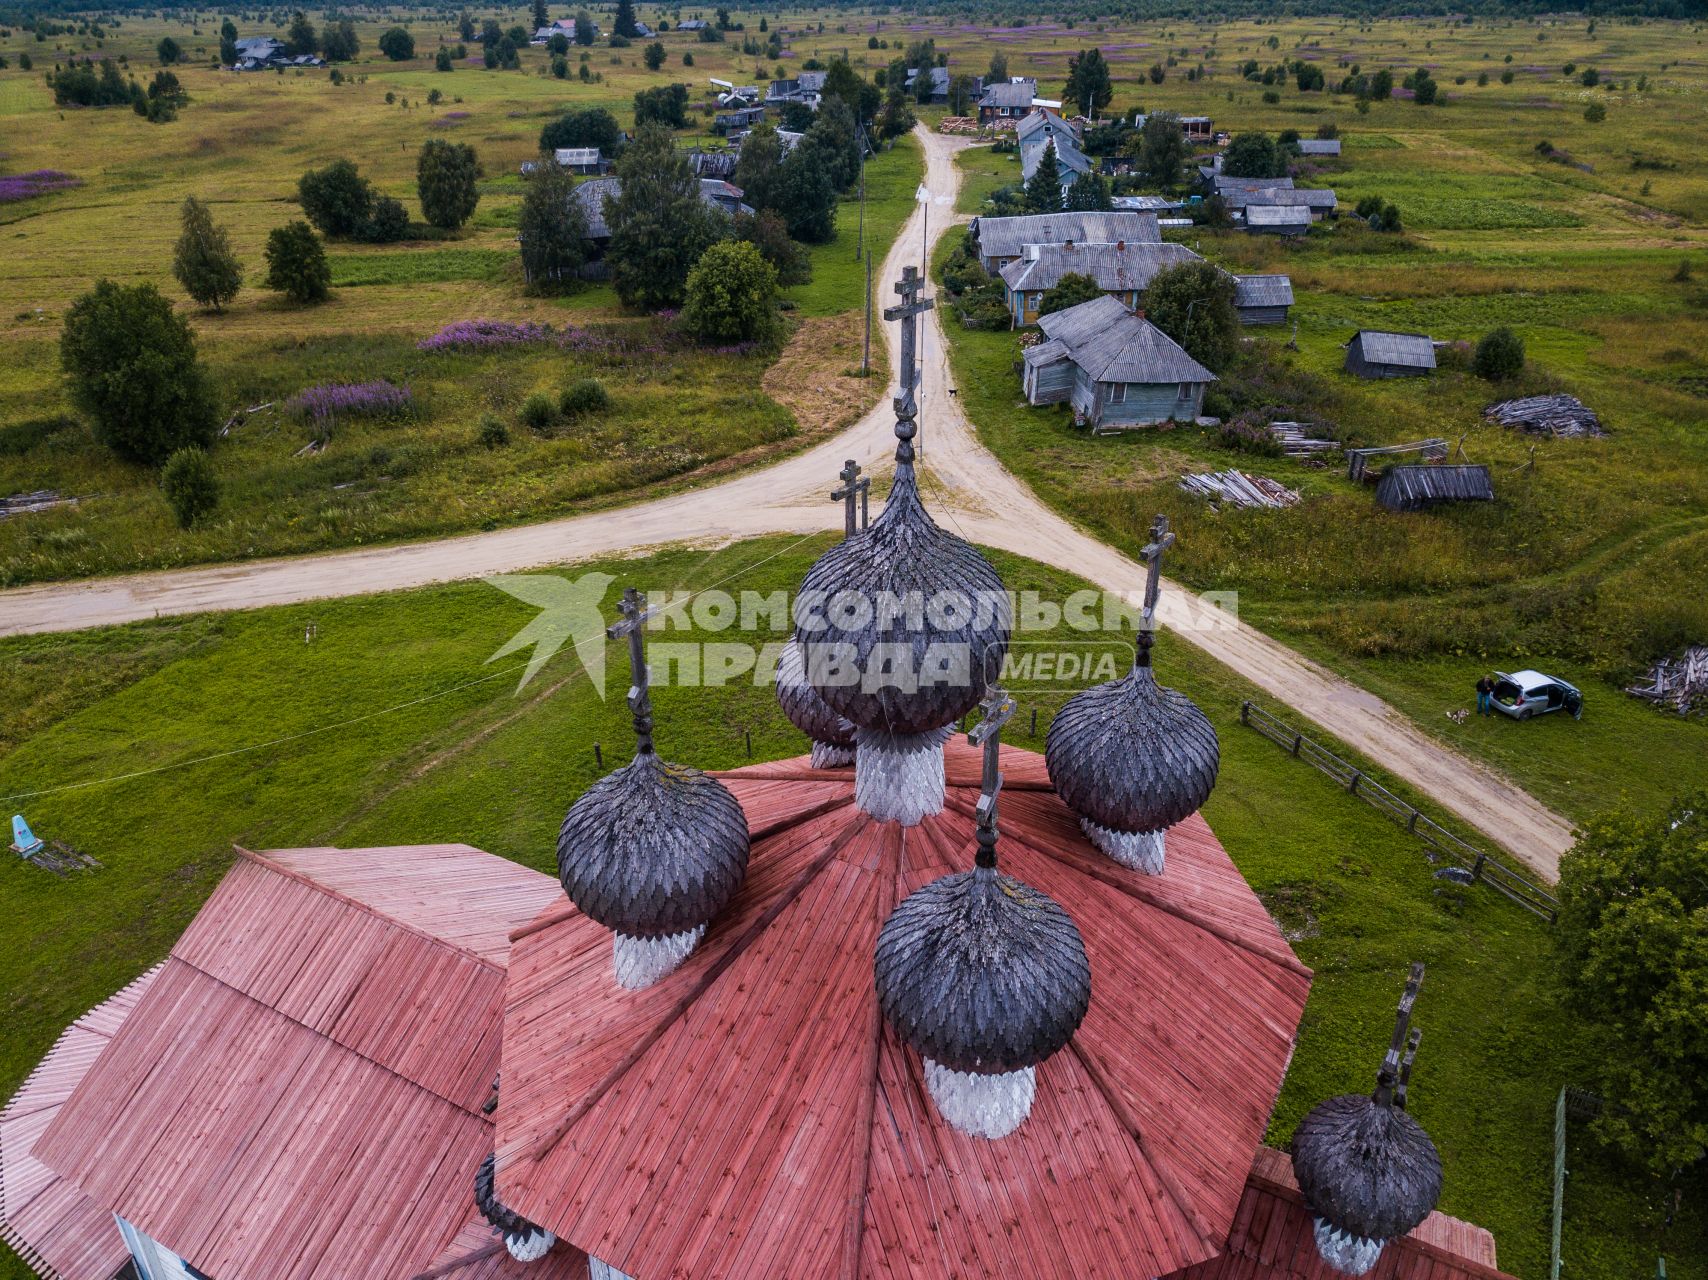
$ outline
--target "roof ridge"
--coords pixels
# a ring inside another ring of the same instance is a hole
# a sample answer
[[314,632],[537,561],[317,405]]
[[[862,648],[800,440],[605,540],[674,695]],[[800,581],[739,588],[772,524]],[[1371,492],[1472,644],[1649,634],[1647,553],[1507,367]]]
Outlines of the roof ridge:
[[[327,885],[262,853],[234,844],[233,848],[241,858],[286,879],[305,886],[384,923],[464,956],[500,975],[507,974],[507,967],[464,945],[436,934],[418,925],[397,918],[350,894]],[[339,848],[338,852],[350,852]]]
[[[1312,971],[1287,948],[1284,955],[1257,945],[1206,919],[1178,903],[1172,902],[1151,891],[1142,883],[1143,877],[1133,878],[1119,874],[1112,867],[1104,867],[1090,855],[1076,851],[1057,851],[1041,847],[1021,834],[1004,831],[1001,839],[1014,842],[1035,853],[1052,859],[1101,881],[1232,946],[1306,977],[1312,976]],[[975,817],[972,806],[951,799],[952,806],[964,816]]]
[[712,961],[691,987],[680,996],[621,1059],[566,1114],[553,1129],[527,1149],[529,1164],[537,1165],[551,1153],[577,1123],[607,1094],[725,973],[859,833],[875,822],[862,812],[855,815],[808,866],[804,868],[718,957]]

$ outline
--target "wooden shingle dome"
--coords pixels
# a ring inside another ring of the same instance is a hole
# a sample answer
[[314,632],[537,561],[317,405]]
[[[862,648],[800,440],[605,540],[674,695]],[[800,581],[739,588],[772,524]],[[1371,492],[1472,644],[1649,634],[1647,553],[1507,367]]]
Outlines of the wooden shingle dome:
[[804,656],[798,641],[792,637],[785,645],[778,661],[775,686],[780,707],[791,723],[812,741],[811,763],[817,768],[845,767],[853,764],[855,756],[855,725],[831,708],[807,679]]
[[520,1262],[537,1261],[550,1251],[556,1239],[551,1233],[506,1208],[497,1197],[494,1185],[494,1156],[488,1155],[477,1171],[474,1183],[474,1196],[476,1207],[482,1216],[501,1237],[509,1254]]

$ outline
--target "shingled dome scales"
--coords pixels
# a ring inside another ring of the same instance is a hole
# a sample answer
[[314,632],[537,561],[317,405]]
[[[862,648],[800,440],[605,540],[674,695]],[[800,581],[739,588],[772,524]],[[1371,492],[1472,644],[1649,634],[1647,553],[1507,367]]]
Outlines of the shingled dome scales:
[[1049,776],[1063,800],[1075,811],[1089,840],[1121,865],[1155,876],[1165,871],[1165,831],[1198,810],[1213,790],[1219,766],[1219,742],[1207,717],[1187,696],[1157,684],[1151,665],[1162,553],[1175,542],[1165,517],[1159,515],[1151,528],[1152,540],[1141,553],[1148,566],[1146,593],[1133,668],[1126,677],[1085,690],[1071,699],[1054,719],[1045,742]]
[[654,748],[648,676],[641,633],[646,618],[640,593],[631,587],[622,597],[623,620],[608,630],[610,637],[627,637],[633,683],[627,695],[637,737],[637,754],[631,763],[593,784],[570,808],[560,831],[557,849],[560,881],[571,900],[589,917],[612,931],[615,975],[620,985],[633,990],[649,986],[677,968],[703,936],[706,924],[736,895],[746,872],[749,848],[747,826],[739,804],[721,783],[698,770],[660,760]]
[[1414,963],[1398,1010],[1393,1037],[1371,1095],[1341,1095],[1319,1104],[1300,1124],[1293,1139],[1292,1164],[1306,1208],[1312,1213],[1315,1242],[1324,1261],[1347,1275],[1360,1276],[1372,1271],[1388,1241],[1414,1230],[1433,1211],[1443,1185],[1440,1156],[1426,1132],[1405,1110],[1410,1071],[1422,1032],[1407,1029],[1425,968]]
[[545,1256],[556,1241],[556,1237],[549,1231],[508,1209],[497,1197],[495,1186],[495,1157],[489,1154],[478,1169],[474,1180],[474,1199],[479,1212],[501,1237],[509,1254],[519,1262],[534,1262]]
[[968,740],[984,749],[981,795],[976,810],[975,868],[937,878],[911,893],[886,920],[876,944],[875,974],[879,1003],[887,1022],[922,1056],[926,1088],[946,1122],[965,1134],[991,1139],[1006,1137],[1026,1121],[1036,1094],[1036,1065],[1067,1045],[1089,1008],[1092,979],[1081,936],[1071,917],[1049,895],[997,870],[1000,731],[1016,704],[998,689],[983,704],[985,715]]
[[857,748],[855,801],[872,817],[910,826],[941,810],[944,802],[943,746],[951,725],[974,707],[1000,670],[1010,635],[1010,611],[1000,578],[976,549],[936,526],[921,502],[914,470],[918,379],[915,359],[918,316],[932,307],[916,268],[909,267],[897,287],[905,302],[884,312],[887,319],[901,321],[901,389],[896,401],[896,471],[885,509],[870,527],[829,550],[809,571],[795,605],[796,636],[803,647],[808,679],[830,707],[854,725]]

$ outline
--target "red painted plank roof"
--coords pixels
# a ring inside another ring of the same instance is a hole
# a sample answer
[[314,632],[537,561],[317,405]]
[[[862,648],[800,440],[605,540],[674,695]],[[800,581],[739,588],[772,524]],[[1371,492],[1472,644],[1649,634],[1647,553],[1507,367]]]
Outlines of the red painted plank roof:
[[46,1280],[109,1280],[129,1257],[108,1211],[93,1202],[82,1189],[41,1162],[34,1153],[37,1142],[151,985],[158,969],[148,972],[70,1025],[0,1114],[0,1237]]
[[[1182,1270],[1163,1280],[1344,1280],[1344,1276],[1322,1261],[1313,1243],[1310,1217],[1304,1207],[1286,1154],[1269,1148],[1258,1149],[1226,1251],[1221,1256]],[[1368,1280],[1512,1280],[1497,1267],[1493,1236],[1484,1229],[1436,1211],[1406,1237],[1389,1242]]]
[[899,897],[937,875],[971,866],[976,753],[956,740],[947,749],[951,797],[946,812],[909,831],[875,824],[851,807],[851,779],[786,761],[725,775],[756,835],[745,888],[684,967],[648,991],[624,992],[610,978],[610,935],[562,903],[514,935],[506,1003],[498,1185],[506,1203],[631,1276],[716,1280],[760,1274],[786,1256],[790,1277],[944,1277],[1015,1272],[1050,1279],[1160,1275],[1220,1254],[1239,1208],[1309,988],[1309,975],[1200,818],[1169,833],[1170,874],[1153,881],[1115,867],[1093,850],[1049,788],[1040,756],[1004,748],[1003,867],[1058,899],[1080,925],[1093,971],[1093,1006],[1071,1047],[1040,1067],[1038,1102],[1025,1126],[999,1143],[968,1139],[942,1124],[924,1093],[918,1057],[898,1043],[878,1017],[870,967],[876,930]]
[[38,1143],[36,1153],[104,1210],[119,1214],[218,1280],[285,1280],[310,1276],[408,1280],[445,1252],[471,1217],[473,1174],[493,1144],[492,1123],[479,1112],[496,1074],[507,934],[560,892],[550,878],[462,846],[418,849],[285,851],[281,857],[245,854],[197,916],[147,992]]
[[530,1263],[518,1262],[509,1254],[495,1230],[477,1212],[420,1275],[435,1280],[588,1280],[586,1254],[561,1244],[543,1258]]

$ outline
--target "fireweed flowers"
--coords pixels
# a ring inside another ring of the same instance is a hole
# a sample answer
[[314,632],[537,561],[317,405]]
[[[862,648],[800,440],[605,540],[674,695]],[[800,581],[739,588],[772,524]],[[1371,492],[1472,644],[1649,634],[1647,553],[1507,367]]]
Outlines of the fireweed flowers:
[[43,169],[25,173],[0,176],[0,203],[19,201],[81,185],[81,180],[68,173],[49,169]]
[[381,380],[361,383],[326,383],[305,389],[287,403],[287,410],[307,418],[317,425],[326,425],[341,417],[386,417],[403,413],[412,406],[412,397],[409,388]]

